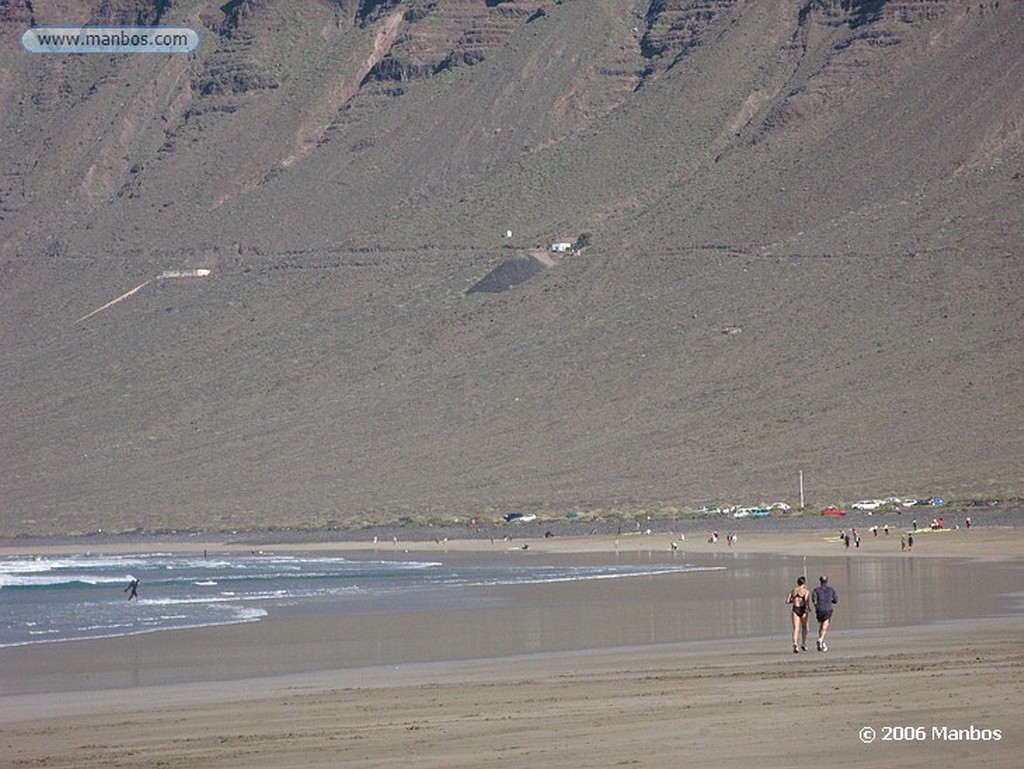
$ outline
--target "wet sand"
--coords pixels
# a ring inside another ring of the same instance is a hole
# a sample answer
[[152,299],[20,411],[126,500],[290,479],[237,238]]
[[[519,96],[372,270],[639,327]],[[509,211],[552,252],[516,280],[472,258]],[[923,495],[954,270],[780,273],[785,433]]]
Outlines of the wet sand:
[[[659,578],[540,588],[542,593],[507,588],[504,604],[471,611],[364,615],[348,618],[296,617],[236,626],[156,633],[128,638],[0,649],[0,727],[11,766],[393,766],[415,758],[417,766],[779,766],[816,760],[821,719],[827,724],[826,752],[835,766],[1018,765],[1024,737],[1018,714],[1024,698],[1024,619],[1019,601],[1001,594],[1023,590],[1021,529],[976,528],[969,530],[919,533],[912,553],[900,552],[897,534],[862,537],[861,548],[844,549],[828,531],[743,534],[734,548],[666,535],[531,540],[527,551],[503,540],[402,545],[411,552],[541,558],[577,552],[621,559],[677,557],[730,564],[729,574],[764,574],[719,613],[743,618],[740,626],[712,622],[718,601],[713,571],[686,586]],[[828,567],[842,597],[828,653],[792,654],[783,603],[790,575],[805,559],[808,570]],[[336,543],[315,549],[373,555],[366,543]],[[915,593],[882,601],[893,575]],[[864,725],[877,729],[877,741],[865,745],[858,735]],[[746,600],[767,610],[740,611]],[[909,617],[891,625],[903,604]]]

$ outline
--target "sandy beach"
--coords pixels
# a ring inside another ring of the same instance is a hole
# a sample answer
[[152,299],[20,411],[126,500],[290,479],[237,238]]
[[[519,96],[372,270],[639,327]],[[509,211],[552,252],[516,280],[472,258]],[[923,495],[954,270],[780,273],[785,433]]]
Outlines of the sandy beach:
[[[546,587],[542,596],[509,590],[507,607],[481,611],[281,620],[120,638],[0,649],[0,727],[6,764],[13,767],[188,767],[435,766],[440,767],[785,766],[827,759],[832,766],[1018,766],[1024,735],[1019,716],[1024,681],[1023,540],[1017,527],[975,527],[969,531],[919,532],[912,553],[899,550],[899,537],[862,533],[861,547],[846,549],[829,530],[743,532],[733,549],[708,543],[694,533],[538,539],[521,542],[478,540],[377,545],[376,549],[472,556],[539,557],[587,553],[622,559],[667,552],[673,543],[694,559],[730,559],[737,574],[752,565],[767,575],[749,598],[779,617],[769,632],[714,623],[714,604],[683,596],[671,579],[626,580],[604,585]],[[790,567],[799,560],[833,570],[843,595],[827,653],[792,654],[784,599],[789,575],[771,568],[776,561]],[[880,562],[913,585],[926,574],[925,587],[905,597],[909,620],[870,628],[878,586],[860,585]],[[374,553],[366,542],[316,543],[316,549],[354,555]],[[916,623],[909,605],[928,604],[927,621]],[[711,575],[692,583],[698,594],[714,583]],[[207,548],[240,548],[210,539]],[[487,637],[486,649],[474,645],[473,638]],[[302,549],[296,542],[275,549]]]

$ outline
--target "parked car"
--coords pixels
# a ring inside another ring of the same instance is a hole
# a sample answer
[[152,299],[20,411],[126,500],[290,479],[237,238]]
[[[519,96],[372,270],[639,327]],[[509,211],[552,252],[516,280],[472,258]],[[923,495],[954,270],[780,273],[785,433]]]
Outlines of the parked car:
[[788,513],[791,509],[791,506],[788,504],[782,501],[773,503],[768,507],[772,510],[778,509]]
[[837,507],[833,506],[829,506],[821,510],[821,516],[843,516],[847,515],[847,511]]
[[896,507],[907,507],[914,506],[917,502],[917,500],[912,498],[888,497],[883,500],[883,505],[890,505]]
[[508,523],[516,522],[525,523],[535,521],[538,517],[534,514],[525,514],[521,512],[515,512],[504,515],[504,520]]
[[856,502],[851,505],[851,509],[859,511],[873,511],[879,509],[883,504],[882,500],[873,499],[869,500],[863,500]]

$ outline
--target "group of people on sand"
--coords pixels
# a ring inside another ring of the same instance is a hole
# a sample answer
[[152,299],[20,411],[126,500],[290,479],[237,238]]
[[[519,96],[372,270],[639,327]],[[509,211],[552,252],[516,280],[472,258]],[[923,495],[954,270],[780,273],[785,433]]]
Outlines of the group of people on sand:
[[838,602],[838,594],[828,583],[828,577],[822,574],[819,578],[819,585],[812,591],[806,586],[806,577],[801,576],[797,579],[797,583],[785,601],[792,607],[793,641],[793,653],[807,651],[806,645],[810,612],[813,605],[818,626],[817,651],[828,652],[826,638],[830,625],[834,607]]
[[[729,532],[726,537],[727,544],[731,547],[738,541],[738,535]],[[709,535],[707,540],[709,544],[717,544],[719,537],[718,531],[712,531]]]

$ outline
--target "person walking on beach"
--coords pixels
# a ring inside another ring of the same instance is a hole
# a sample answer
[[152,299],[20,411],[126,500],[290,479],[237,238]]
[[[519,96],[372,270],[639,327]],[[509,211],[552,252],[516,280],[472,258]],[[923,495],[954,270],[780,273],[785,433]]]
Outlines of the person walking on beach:
[[137,578],[133,578],[123,592],[129,593],[128,599],[130,602],[133,598],[138,600],[137,589],[138,589],[139,581]]
[[822,652],[827,652],[828,648],[825,640],[829,629],[834,605],[838,603],[838,597],[836,592],[828,583],[828,576],[822,575],[819,579],[819,586],[814,589],[811,596],[816,612],[816,617],[819,624],[819,631],[817,643],[817,649]]
[[810,593],[806,585],[806,579],[803,575],[797,578],[797,585],[790,593],[785,603],[792,605],[793,643],[793,652],[806,651],[806,640],[808,632]]

